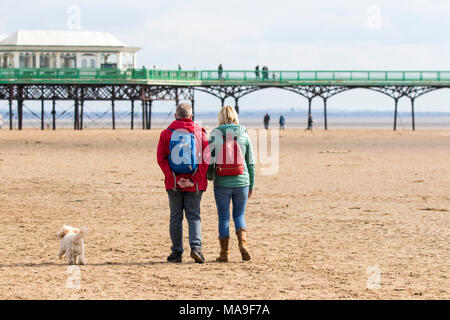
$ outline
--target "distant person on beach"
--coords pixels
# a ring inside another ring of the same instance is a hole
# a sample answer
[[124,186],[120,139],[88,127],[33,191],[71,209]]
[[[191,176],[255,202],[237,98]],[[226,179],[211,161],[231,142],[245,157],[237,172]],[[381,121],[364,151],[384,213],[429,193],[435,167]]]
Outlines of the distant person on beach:
[[281,115],[279,119],[280,130],[285,130],[285,119],[283,115]]
[[222,64],[219,64],[218,69],[218,76],[220,80],[222,80],[223,68]]
[[207,189],[207,180],[206,175],[209,164],[210,151],[206,131],[192,121],[193,114],[191,105],[187,103],[181,103],[176,107],[175,120],[161,133],[157,149],[157,161],[165,177],[165,187],[168,194],[170,210],[170,236],[172,244],[171,249],[172,253],[167,258],[168,262],[178,263],[182,262],[183,246],[183,210],[188,221],[189,233],[190,255],[196,263],[205,263],[202,251],[200,205],[202,194]]
[[266,113],[263,120],[265,130],[266,128],[266,131],[269,127],[269,125],[270,117],[268,113]]
[[314,122],[313,118],[311,114],[310,113],[308,117],[307,128],[306,127],[305,131],[310,130],[312,133],[313,127],[313,122]]
[[214,180],[214,195],[218,213],[219,231],[219,240],[221,249],[216,261],[221,262],[229,262],[230,218],[230,205],[232,202],[232,214],[235,230],[238,240],[238,245],[243,261],[248,261],[252,258],[249,253],[247,241],[247,229],[245,217],[245,212],[247,201],[253,194],[255,174],[253,156],[253,149],[249,136],[245,127],[240,125],[237,112],[232,106],[226,106],[221,109],[218,115],[219,126],[212,131],[210,136],[211,158],[211,163],[208,169],[208,179]]
[[4,115],[0,114],[0,129],[2,129],[3,123],[3,116]]

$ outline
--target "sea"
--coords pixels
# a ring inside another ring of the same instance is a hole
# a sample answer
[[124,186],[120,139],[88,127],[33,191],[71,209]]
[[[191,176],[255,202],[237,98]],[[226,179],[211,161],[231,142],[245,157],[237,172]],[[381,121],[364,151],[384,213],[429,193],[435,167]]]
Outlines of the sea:
[[[330,110],[327,117],[328,129],[359,129],[392,130],[394,123],[394,112],[382,111],[360,111]],[[269,128],[279,128],[279,119],[282,114],[285,119],[285,130],[307,128],[307,111],[265,111],[244,111],[239,114],[240,124],[250,128],[263,128],[263,117],[267,112],[270,116]],[[415,112],[415,126],[417,130],[443,130],[450,129],[450,112]],[[84,113],[83,129],[112,129],[112,112],[95,112],[91,111]],[[162,129],[167,127],[174,118],[173,112],[152,112],[151,129]],[[23,129],[41,129],[40,110],[24,110]],[[197,112],[194,120],[206,128],[214,128],[217,124],[217,112]],[[73,113],[69,111],[63,112],[56,112],[56,129],[73,129]],[[131,114],[129,110],[117,110],[115,123],[116,129],[131,129]],[[410,130],[412,126],[412,113],[400,112],[397,117],[397,130]],[[320,112],[313,112],[313,129],[323,130],[325,126],[324,114]],[[9,116],[8,111],[3,109],[0,113],[0,121],[2,129],[9,129]],[[134,114],[134,129],[142,129],[142,115],[140,111]],[[47,111],[44,115],[44,129],[52,129],[52,115]],[[17,129],[17,116],[13,115],[13,127]]]

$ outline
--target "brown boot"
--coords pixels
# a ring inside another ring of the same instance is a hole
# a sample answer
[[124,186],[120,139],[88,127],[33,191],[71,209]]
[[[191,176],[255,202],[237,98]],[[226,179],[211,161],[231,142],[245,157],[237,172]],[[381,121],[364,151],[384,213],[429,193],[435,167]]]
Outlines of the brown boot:
[[239,243],[239,249],[241,253],[243,261],[248,261],[252,258],[251,257],[248,251],[247,238],[247,233],[245,229],[241,228],[236,232]]
[[228,262],[229,260],[229,237],[224,237],[226,238],[219,238],[221,249],[219,257],[216,258],[216,261],[221,262]]

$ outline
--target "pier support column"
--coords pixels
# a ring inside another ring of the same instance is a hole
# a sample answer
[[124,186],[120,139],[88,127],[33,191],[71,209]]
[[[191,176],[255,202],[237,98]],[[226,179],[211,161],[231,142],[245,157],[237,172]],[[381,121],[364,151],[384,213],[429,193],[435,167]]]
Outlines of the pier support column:
[[147,126],[147,130],[150,130],[151,128],[152,111],[152,100],[148,100],[147,102],[148,106],[148,115]]
[[415,98],[411,98],[411,109],[412,125],[412,130],[415,131],[415,107],[414,102],[415,104]]
[[144,100],[144,106],[145,114],[145,118],[144,123],[145,121],[145,125],[144,129],[147,130],[148,130],[148,101],[146,100]]
[[314,98],[308,98],[308,116],[307,125],[308,129],[310,129],[309,124],[309,120],[312,113],[312,99]]
[[308,104],[309,102],[308,107],[308,116],[310,116],[312,112],[311,113],[312,109],[312,98],[308,98]]
[[42,98],[41,103],[41,130],[44,130],[44,115],[45,117],[44,108],[44,101]]
[[221,102],[221,107],[224,107],[225,101],[225,99],[227,98],[224,97],[220,98]]
[[144,130],[148,130],[148,103],[145,99],[144,101],[144,105],[145,115],[145,125]]
[[145,100],[141,100],[142,110],[142,128],[144,131],[146,127],[145,124],[146,120],[145,113]]
[[56,117],[55,104],[55,100],[53,100],[52,103],[52,129],[55,130],[56,130]]
[[112,129],[115,130],[115,103],[114,99],[111,100],[112,116]]
[[9,124],[10,130],[13,130],[14,125],[13,122],[13,107],[12,105],[14,92],[13,91],[13,86],[11,85],[10,84],[9,89]]
[[84,99],[81,99],[80,112],[80,119],[79,130],[83,130],[84,114]]
[[398,98],[394,98],[395,102],[394,120],[394,126],[393,130],[396,131],[397,127],[397,123],[398,109],[398,100],[399,100]]
[[24,103],[23,96],[23,87],[19,86],[18,88],[17,97],[17,108],[18,126],[18,130],[22,130],[23,122],[23,101]]
[[13,119],[12,104],[12,100],[10,97],[9,102],[9,126],[10,130],[13,130]]
[[239,98],[235,98],[235,109],[238,114],[239,114],[239,106],[238,102]]
[[79,124],[79,102],[78,98],[75,99],[74,112],[74,130],[78,130],[79,127],[78,122]]
[[191,99],[192,115],[192,119],[194,122],[195,118],[195,110],[194,106],[195,100],[193,99]]
[[324,129],[326,130],[328,129],[327,122],[327,98],[323,98],[324,104]]
[[131,100],[131,122],[130,127],[131,125],[131,130],[134,130],[134,100]]
[[18,130],[22,130],[23,120],[23,99],[18,99],[17,104],[18,114]]

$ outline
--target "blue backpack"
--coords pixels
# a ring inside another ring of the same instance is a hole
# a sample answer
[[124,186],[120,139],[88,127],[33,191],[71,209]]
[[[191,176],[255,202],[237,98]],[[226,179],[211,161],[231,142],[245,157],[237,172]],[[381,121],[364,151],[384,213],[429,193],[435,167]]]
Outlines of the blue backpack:
[[196,142],[194,134],[183,130],[174,130],[169,128],[172,132],[169,149],[169,156],[168,158],[170,167],[174,173],[179,174],[192,174],[197,170],[198,166],[198,160],[196,156],[197,152]]

